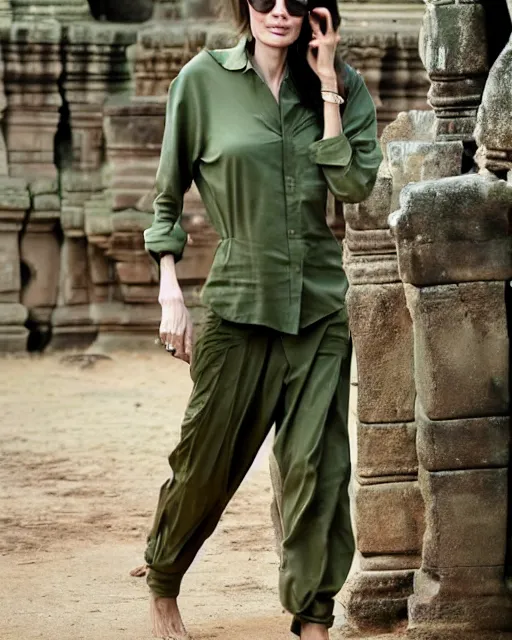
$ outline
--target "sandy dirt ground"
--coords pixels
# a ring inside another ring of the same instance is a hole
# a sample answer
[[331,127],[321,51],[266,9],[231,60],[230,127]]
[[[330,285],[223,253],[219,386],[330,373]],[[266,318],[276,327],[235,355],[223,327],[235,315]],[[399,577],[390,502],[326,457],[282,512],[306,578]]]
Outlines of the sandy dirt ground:
[[[180,421],[191,387],[187,367],[160,351],[150,354],[115,354],[111,360],[99,361],[91,366],[63,362],[60,355],[0,359],[0,640],[150,640],[145,579],[130,578],[129,570],[140,562],[159,487],[170,473],[166,457],[178,439]],[[184,581],[181,603],[185,620],[196,640],[279,640],[289,637],[289,616],[281,610],[277,593],[277,563],[269,514],[271,492],[267,461],[268,442],[218,527]]]

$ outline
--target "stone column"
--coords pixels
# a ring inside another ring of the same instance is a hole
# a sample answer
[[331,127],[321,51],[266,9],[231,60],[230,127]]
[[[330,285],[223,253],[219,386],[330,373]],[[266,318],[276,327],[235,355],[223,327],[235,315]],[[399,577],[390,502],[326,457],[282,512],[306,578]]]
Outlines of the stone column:
[[481,0],[468,0],[464,2],[449,0],[442,2],[435,0],[425,0],[426,4],[421,50],[423,61],[432,83],[428,100],[437,113],[437,139],[472,140],[477,112],[481,99],[488,71],[488,58],[485,10]]
[[488,631],[509,631],[512,624],[512,600],[505,584],[505,560],[507,545],[508,480],[510,459],[509,343],[505,299],[506,280],[512,278],[512,246],[508,218],[512,203],[512,188],[495,176],[470,175],[410,185],[401,195],[401,209],[390,218],[397,245],[400,272],[414,324],[417,441],[420,485],[426,508],[426,525],[421,568],[415,575],[414,593],[409,602],[409,624],[412,637],[435,638],[441,625],[446,634],[459,632],[470,638],[488,637],[481,634]]
[[348,624],[360,631],[381,632],[398,627],[407,620],[407,599],[412,594],[414,570],[420,567],[422,545],[424,510],[417,477],[414,365],[412,324],[397,266],[396,250],[388,225],[388,216],[397,206],[400,192],[407,183],[441,175],[455,175],[459,171],[463,149],[459,142],[435,143],[434,138],[435,117],[433,113],[420,111],[401,114],[397,121],[387,127],[382,136],[384,158],[374,191],[368,200],[358,205],[346,205],[345,265],[351,285],[347,300],[358,369],[357,443],[358,452],[354,488],[354,514],[359,565],[348,584],[344,595]]
[[27,310],[21,303],[21,265],[19,249],[19,238],[30,204],[26,182],[22,179],[16,179],[5,177],[0,177],[0,353],[4,353],[25,351],[27,347],[28,332],[25,326],[27,318]]
[[9,171],[11,176],[33,179],[47,178],[54,181],[57,177],[57,169],[54,163],[54,143],[60,119],[59,111],[62,105],[58,84],[62,71],[60,44],[63,28],[56,22],[31,23],[23,22],[15,22],[11,27],[3,48],[5,60],[5,92],[7,96],[6,139],[9,152]]
[[104,105],[109,95],[121,93],[130,90],[130,75],[126,55],[126,48],[135,42],[137,27],[128,25],[124,26],[102,23],[84,22],[69,25],[66,30],[63,91],[69,115],[68,125],[71,133],[71,154],[62,158],[62,205],[61,224],[65,236],[61,259],[62,276],[59,297],[59,304],[54,314],[52,347],[59,348],[78,346],[88,346],[95,338],[97,331],[91,317],[90,303],[94,302],[93,296],[95,289],[93,281],[90,260],[96,255],[88,246],[85,227],[85,211],[88,206],[103,206],[108,212],[108,206],[103,197],[103,180],[102,171],[104,151],[103,120]]
[[[5,59],[4,87],[7,99],[6,132],[9,162],[8,170],[14,182],[19,178],[26,184],[30,192],[29,206],[24,221],[20,243],[24,278],[21,300],[28,310],[28,325],[35,334],[41,333],[45,335],[49,334],[49,318],[56,301],[59,245],[58,236],[58,221],[60,214],[60,199],[58,193],[57,169],[54,163],[54,146],[60,118],[59,111],[62,103],[58,83],[62,69],[60,54],[61,26],[55,22],[15,22],[6,33],[3,48]],[[28,347],[33,346],[32,336]]]

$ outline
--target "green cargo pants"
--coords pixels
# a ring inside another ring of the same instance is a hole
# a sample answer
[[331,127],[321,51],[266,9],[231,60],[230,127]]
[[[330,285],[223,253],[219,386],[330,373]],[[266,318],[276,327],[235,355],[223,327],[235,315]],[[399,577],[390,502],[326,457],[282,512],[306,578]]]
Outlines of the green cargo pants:
[[212,534],[225,508],[242,481],[272,426],[276,425],[274,452],[281,475],[282,502],[279,506],[283,529],[279,586],[282,606],[294,616],[292,630],[300,636],[300,621],[310,621],[332,626],[334,598],[346,579],[354,553],[349,507],[350,460],[347,421],[349,385],[350,343],[346,312],[342,310],[304,329],[297,337],[262,327],[228,322],[211,313],[196,346],[191,371],[194,386],[182,426],[181,440],[169,459],[174,476],[162,486],[154,523],[146,552],[149,587],[155,596],[177,597],[183,577],[205,540]]

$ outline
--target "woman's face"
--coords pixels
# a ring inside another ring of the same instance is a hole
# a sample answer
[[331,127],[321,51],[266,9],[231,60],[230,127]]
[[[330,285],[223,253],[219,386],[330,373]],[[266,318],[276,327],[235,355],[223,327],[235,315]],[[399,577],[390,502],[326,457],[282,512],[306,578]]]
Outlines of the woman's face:
[[251,31],[255,40],[260,42],[266,46],[278,48],[288,48],[299,38],[304,18],[290,15],[287,10],[285,0],[275,0],[275,4],[269,13],[262,13],[257,11],[252,7],[250,1],[248,4],[250,16],[250,23]]

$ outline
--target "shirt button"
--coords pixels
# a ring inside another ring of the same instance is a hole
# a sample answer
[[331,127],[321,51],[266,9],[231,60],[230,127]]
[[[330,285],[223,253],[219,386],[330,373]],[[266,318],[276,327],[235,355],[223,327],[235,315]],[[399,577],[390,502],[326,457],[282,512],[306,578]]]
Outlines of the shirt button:
[[290,236],[294,236],[295,234],[295,230],[291,229],[290,231],[289,229],[289,234]]
[[301,268],[298,266],[296,266],[295,269],[296,273],[300,273],[301,272]]

